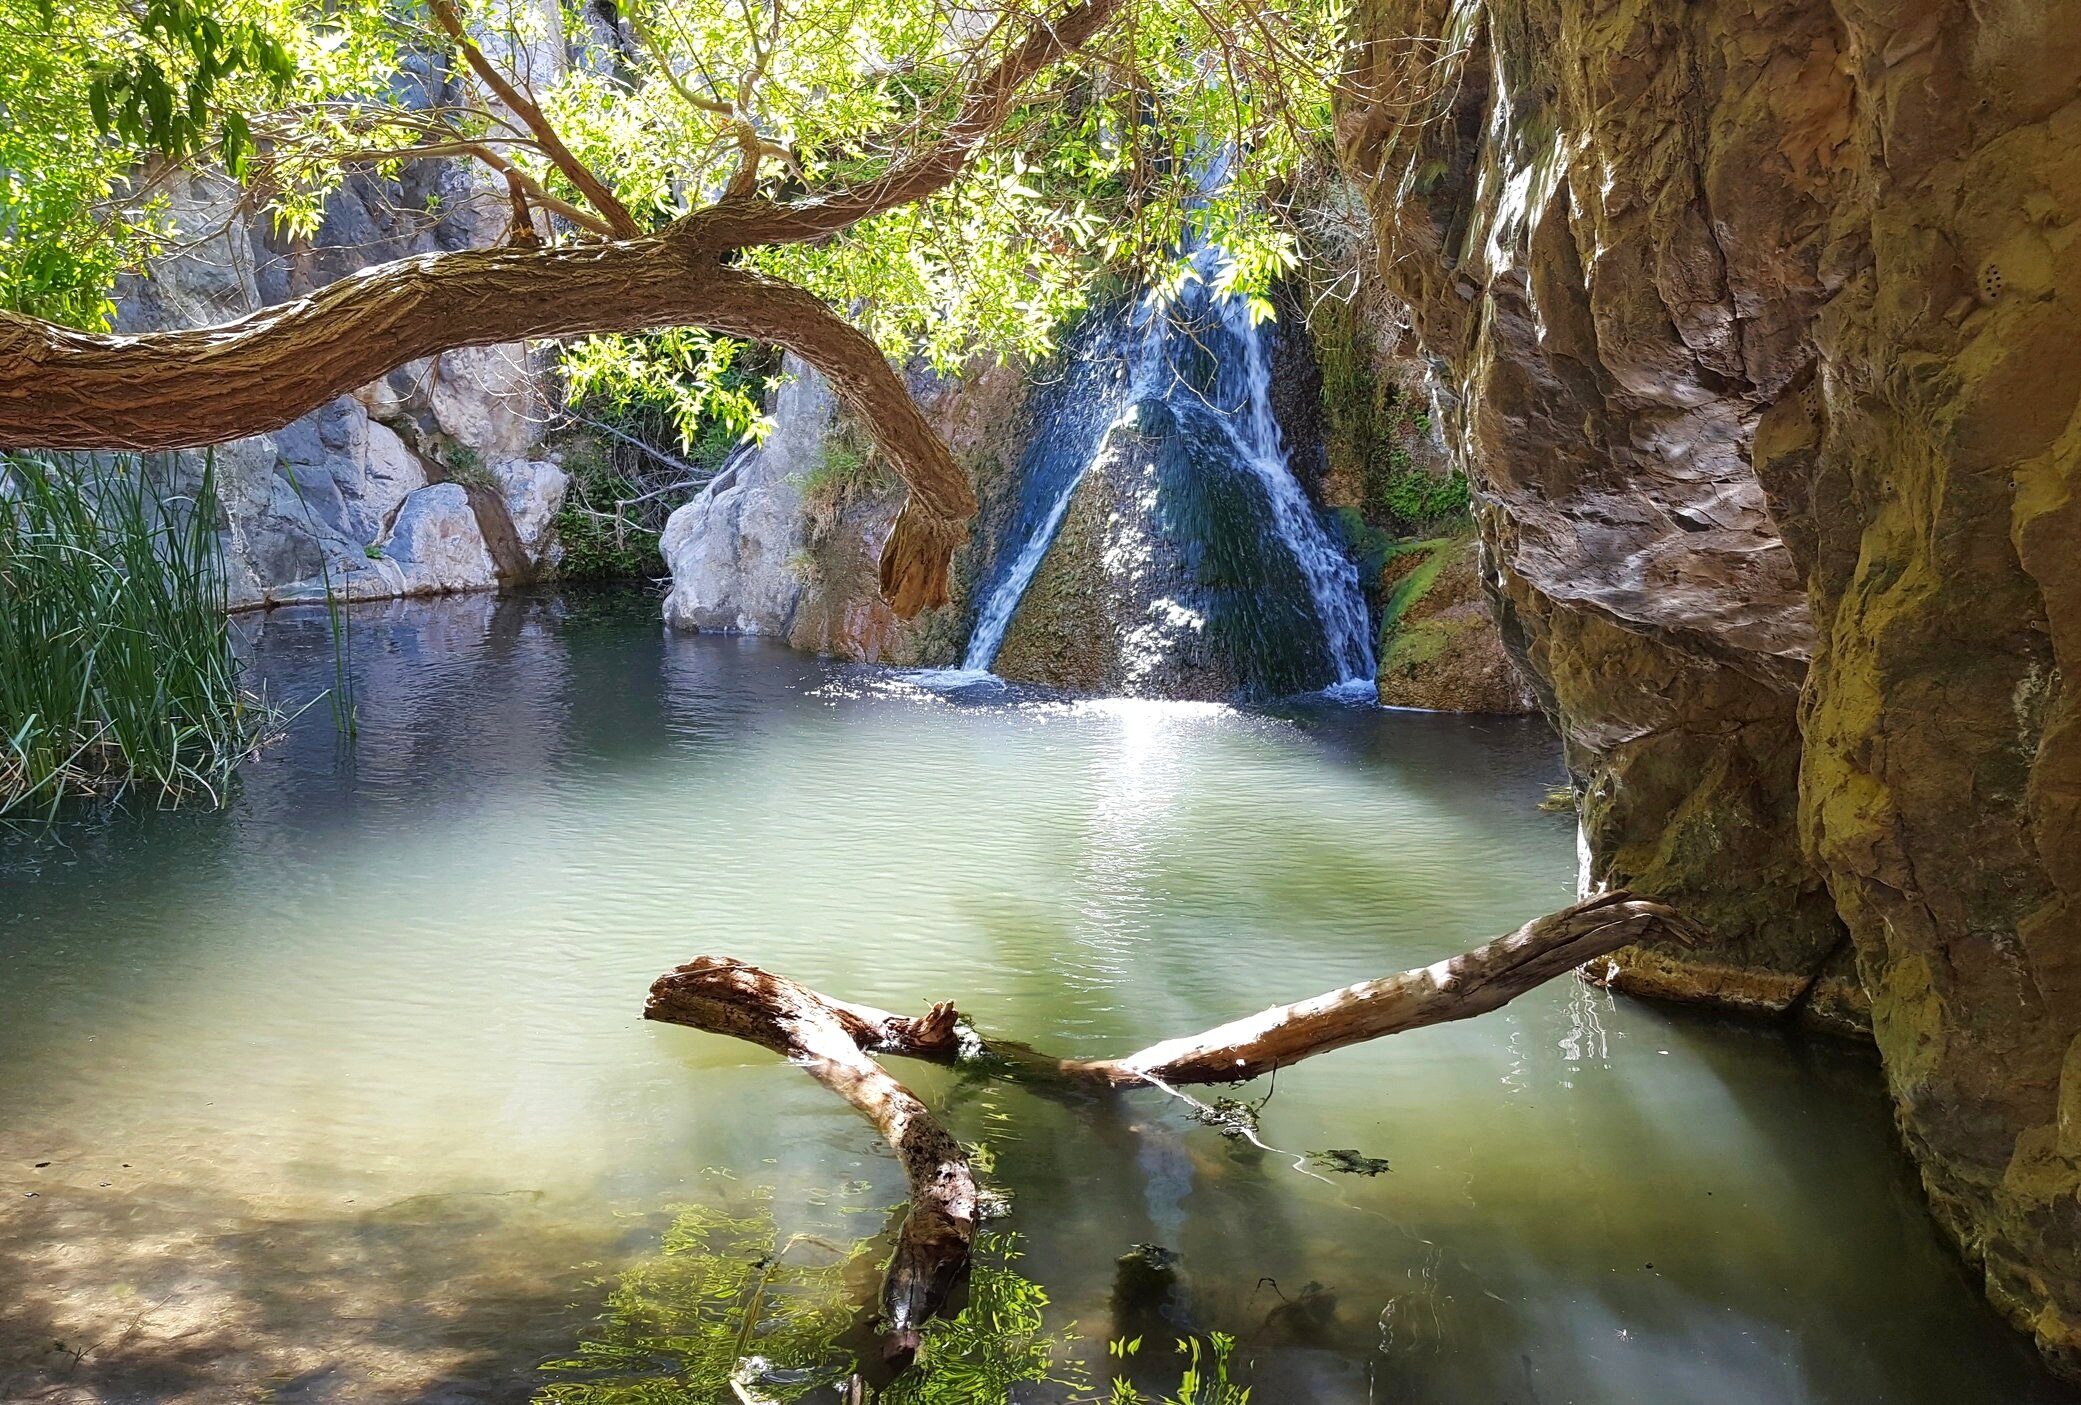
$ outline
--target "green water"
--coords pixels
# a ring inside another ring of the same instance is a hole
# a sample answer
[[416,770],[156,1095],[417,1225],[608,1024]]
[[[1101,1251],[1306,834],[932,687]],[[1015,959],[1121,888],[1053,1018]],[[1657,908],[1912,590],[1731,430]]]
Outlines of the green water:
[[[228,812],[118,817],[0,851],[0,1401],[525,1401],[598,1316],[612,1275],[654,1257],[673,1208],[769,1193],[778,1220],[878,1233],[903,1184],[867,1126],[798,1071],[741,1044],[637,1019],[649,980],[696,953],[739,954],[846,997],[903,1010],[953,997],[981,1028],[1072,1055],[1113,1052],[1456,951],[1570,899],[1577,867],[1571,822],[1535,808],[1558,774],[1557,746],[1538,724],[1303,706],[1265,714],[1150,703],[958,700],[751,640],[663,637],[645,598],[581,595],[398,605],[357,615],[351,649],[361,730],[345,745],[321,703],[247,773]],[[986,1143],[1053,1327],[1077,1331],[1095,1361],[1123,1327],[1234,1332],[1264,1405],[1292,1402],[1950,1402],[2066,1399],[1992,1315],[1929,1225],[1891,1133],[1874,1066],[1856,1051],[1621,1000],[1560,981],[1493,1015],[1326,1056],[1285,1073],[1261,1120],[1272,1154],[1225,1140],[1158,1092],[1080,1108],[926,1067],[900,1068],[963,1138]],[[322,618],[270,618],[255,652],[278,697],[310,697],[332,679]],[[1176,1291],[1161,1305],[1116,1294],[1117,1260],[1139,1242],[1177,1254]],[[1386,1175],[1311,1174],[1303,1154],[1337,1147],[1390,1161]]]

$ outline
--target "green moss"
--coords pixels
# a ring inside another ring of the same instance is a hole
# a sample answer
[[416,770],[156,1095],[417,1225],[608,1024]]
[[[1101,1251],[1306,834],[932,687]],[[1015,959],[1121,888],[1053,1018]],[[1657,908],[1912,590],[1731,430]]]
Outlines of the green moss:
[[1381,651],[1384,655],[1409,610],[1431,589],[1459,543],[1458,538],[1435,538],[1397,543],[1388,555],[1388,560],[1407,555],[1422,555],[1423,559],[1396,581],[1382,606],[1380,632]]

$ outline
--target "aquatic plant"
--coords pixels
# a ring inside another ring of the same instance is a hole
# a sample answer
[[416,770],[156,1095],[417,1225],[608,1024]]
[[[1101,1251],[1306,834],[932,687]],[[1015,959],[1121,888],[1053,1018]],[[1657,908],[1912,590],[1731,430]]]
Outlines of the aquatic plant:
[[[741,1211],[693,1205],[679,1209],[657,1255],[622,1272],[609,1283],[603,1314],[574,1354],[545,1363],[543,1371],[568,1377],[540,1388],[536,1405],[710,1405],[717,1401],[790,1402],[829,1392],[861,1369],[847,1339],[854,1334],[858,1298],[849,1269],[871,1249],[866,1241],[842,1244],[807,1234],[779,1235],[768,1191],[759,1191]],[[1047,1330],[1045,1291],[1013,1267],[1020,1257],[1015,1234],[986,1233],[979,1237],[966,1306],[959,1314],[927,1324],[916,1367],[880,1391],[884,1405],[1004,1405],[1014,1386],[1040,1383],[1077,1384],[1079,1376],[1061,1354],[1070,1337]]]
[[[1191,1336],[1176,1339],[1175,1349],[1185,1359],[1177,1391],[1160,1397],[1148,1397],[1121,1376],[1114,1376],[1107,1405],[1248,1405],[1252,1389],[1234,1379],[1231,1363],[1236,1345],[1235,1337],[1214,1331],[1205,1337]],[[1112,1357],[1125,1361],[1139,1353],[1143,1338],[1108,1343]]]
[[[608,1280],[605,1309],[573,1354],[543,1363],[542,1371],[564,1377],[538,1389],[534,1405],[781,1405],[792,1401],[854,1399],[862,1368],[850,1346],[861,1334],[858,1271],[873,1241],[841,1243],[803,1232],[783,1238],[776,1225],[770,1189],[760,1187],[740,1209],[698,1204],[679,1208],[656,1254]],[[1176,1338],[1177,1386],[1158,1397],[1145,1394],[1121,1375],[1142,1348],[1141,1337],[1108,1344],[1118,1366],[1101,1388],[1071,1355],[1077,1336],[1047,1328],[1048,1295],[1040,1285],[1020,1272],[1017,1234],[985,1232],[979,1236],[964,1309],[926,1324],[916,1365],[871,1395],[878,1405],[1007,1405],[1027,1387],[1050,1387],[1066,1405],[1248,1405],[1251,1390],[1237,1379],[1236,1338],[1220,1332]]]
[[216,536],[218,512],[213,462],[206,459],[192,495],[163,494],[143,461],[13,456],[0,461],[0,815],[55,805],[66,796],[147,787],[171,803],[199,795],[216,802],[233,767],[255,744],[268,710],[240,686]]

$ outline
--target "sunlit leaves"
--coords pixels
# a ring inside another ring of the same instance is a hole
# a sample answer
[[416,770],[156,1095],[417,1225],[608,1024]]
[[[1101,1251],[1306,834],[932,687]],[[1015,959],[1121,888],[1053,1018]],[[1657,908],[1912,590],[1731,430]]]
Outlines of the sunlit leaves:
[[95,63],[88,85],[89,109],[100,130],[138,149],[178,159],[205,148],[215,132],[218,153],[229,172],[241,174],[252,147],[250,125],[240,111],[226,108],[219,120],[220,90],[237,74],[259,79],[273,94],[285,91],[296,71],[289,50],[262,25],[250,19],[222,20],[191,0],[146,0],[129,45],[118,44],[113,54]]
[[[1023,102],[942,191],[814,244],[748,250],[748,263],[814,289],[861,323],[888,352],[950,371],[975,354],[1032,356],[1046,351],[1102,273],[1173,293],[1195,278],[1269,316],[1269,290],[1293,265],[1295,242],[1284,202],[1300,167],[1322,155],[1345,20],[1345,0],[1295,0],[1264,7],[1211,6],[1201,0],[1136,0],[1083,52],[1036,76]],[[0,289],[13,305],[94,321],[110,274],[141,256],[164,224],[148,196],[124,203],[137,154],[149,149],[244,171],[254,201],[290,236],[316,232],[329,194],[354,169],[395,176],[416,151],[508,164],[557,201],[585,203],[531,133],[459,68],[451,41],[405,0],[141,0],[50,0],[51,24],[38,0],[0,0],[17,14],[0,37],[17,54],[0,92],[12,131],[0,136],[0,172],[9,178]],[[657,229],[720,198],[740,173],[768,200],[804,200],[874,179],[942,139],[972,85],[1050,6],[915,0],[698,0],[462,0],[462,20],[477,46],[542,110],[570,150],[644,223]],[[686,342],[661,357],[623,338],[574,347],[570,372],[593,391],[663,389],[666,377],[693,377],[682,403],[750,422],[686,356],[726,344]],[[31,228],[64,251],[57,269],[31,255]],[[559,218],[554,238],[593,237]],[[92,296],[31,290],[99,286]]]
[[674,329],[647,335],[585,337],[565,346],[563,363],[570,397],[574,402],[592,397],[619,408],[638,398],[669,407],[684,447],[691,448],[697,437],[712,427],[736,438],[762,438],[769,426],[755,398],[760,381],[735,374],[744,349],[743,343],[696,329]]

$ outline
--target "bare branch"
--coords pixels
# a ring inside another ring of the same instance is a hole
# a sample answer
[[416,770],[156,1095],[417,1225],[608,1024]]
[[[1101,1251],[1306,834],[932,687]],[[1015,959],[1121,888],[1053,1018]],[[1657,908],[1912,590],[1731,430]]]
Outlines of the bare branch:
[[507,80],[467,33],[452,0],[429,0],[430,12],[473,71],[502,104],[515,114],[534,136],[548,158],[611,226],[614,233],[625,238],[642,234],[642,228],[605,183],[573,155],[537,105]]

